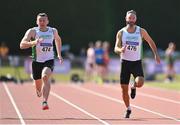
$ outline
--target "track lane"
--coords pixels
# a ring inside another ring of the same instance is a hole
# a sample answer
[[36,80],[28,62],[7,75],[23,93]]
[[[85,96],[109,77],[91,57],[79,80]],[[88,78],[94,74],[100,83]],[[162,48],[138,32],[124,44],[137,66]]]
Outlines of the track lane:
[[[180,123],[176,121],[176,120],[180,120],[179,119],[177,114],[175,114],[177,110],[173,107],[174,110],[168,109],[170,110],[166,110],[163,108],[166,107],[166,106],[169,107],[168,105],[165,106],[166,103],[163,103],[163,105],[158,105],[159,103],[155,105],[156,107],[153,106],[155,102],[156,104],[157,102],[146,100],[148,99],[142,98],[137,101],[137,98],[136,101],[132,101],[132,104],[142,107],[146,106],[145,107],[145,108],[153,111],[155,110],[155,112],[164,114],[167,116],[169,116],[173,119],[175,119],[175,120],[171,120],[167,118],[163,117],[157,118],[158,116],[157,114],[156,119],[150,121],[149,119],[150,124],[152,121],[153,123],[157,123],[156,121],[160,120],[158,121],[161,123]],[[111,97],[118,99],[122,98],[121,97],[121,91],[115,91],[111,89],[105,88],[102,87],[104,86],[90,85],[87,85],[83,86],[83,87],[87,88],[96,92],[99,92]],[[135,112],[134,109],[133,107],[133,112]],[[171,115],[168,114],[170,111]],[[164,109],[165,111],[164,113]],[[144,116],[146,116],[145,114]],[[137,115],[136,117],[138,117]],[[142,118],[144,118],[143,116]]]
[[0,84],[0,124],[21,124],[21,123],[17,114],[12,104],[10,99],[9,98],[7,93],[4,87],[2,81]]
[[[147,121],[150,123],[156,123],[157,120],[162,119],[163,119],[164,123],[169,120],[167,120],[154,114],[145,112],[141,110],[135,109],[133,109],[134,113],[131,119],[125,119],[122,117],[124,113],[124,109],[125,109],[123,104],[120,104],[91,94],[84,92],[79,91],[79,90],[72,87],[72,85],[69,86],[65,85],[58,85],[54,91],[58,94],[74,103],[74,104],[78,105],[87,111],[93,114],[96,114],[96,116],[103,120],[104,120],[111,124],[130,124],[128,123],[135,124],[139,123],[143,124],[148,122]],[[58,88],[63,88],[61,92],[57,91],[60,89]],[[71,95],[76,95],[76,97],[74,96]],[[94,87],[95,86],[91,87],[94,88]],[[102,91],[104,91],[103,89]],[[69,96],[68,94],[69,92]],[[84,85],[83,86],[84,88]],[[79,97],[81,98],[78,98]]]
[[[23,118],[27,124],[102,124],[97,120],[87,115],[58,99],[50,95],[49,101],[50,111],[41,111],[41,99],[37,98],[35,92],[33,84],[16,85],[12,84],[8,84],[8,87],[19,109],[22,113]],[[106,122],[112,124],[155,124],[159,123],[164,124],[179,124],[179,122],[174,121],[167,118],[164,118],[154,114],[150,113],[134,108],[133,109],[133,114],[131,119],[123,119],[122,117],[125,109],[124,104],[119,103],[102,98],[79,90],[71,86],[75,85],[58,84],[52,85],[52,92],[55,92],[57,95],[62,97],[76,105],[80,107],[89,113]],[[168,113],[172,116],[178,119],[177,114],[172,115],[172,110],[166,110],[164,113],[162,109],[167,106],[165,106],[165,102],[160,102],[154,99],[143,96],[138,95],[136,99],[132,101],[132,104],[147,108],[154,111],[154,105],[158,110],[155,111],[165,114]],[[85,84],[78,86],[99,93],[106,95],[119,100],[121,99],[121,89],[117,90],[110,88],[115,86],[111,85],[108,87],[103,85],[89,84]],[[13,119],[1,120],[0,121],[0,124],[6,123],[14,123],[14,121],[18,122],[17,124],[21,123],[20,122],[17,115],[15,111],[11,118],[16,118],[16,120]],[[8,95],[2,91],[0,91],[0,96],[4,97]],[[9,101],[10,105],[10,109],[14,110],[12,105]],[[0,111],[0,116],[2,116],[2,111]],[[6,104],[9,102],[5,100]],[[0,102],[2,99],[0,97]],[[1,121],[5,121],[3,123]]]
[[[145,106],[149,107],[147,108],[152,110],[154,109],[150,107],[154,107],[155,111],[157,109],[158,112],[161,112],[169,115],[178,119],[179,119],[178,116],[180,116],[180,110],[176,110],[176,109],[180,109],[180,102],[178,101],[169,99],[168,97],[171,97],[172,92],[171,94],[170,92],[170,96],[167,96],[167,92],[163,91],[160,92],[158,91],[151,92],[151,89],[149,90],[148,91],[146,87],[146,91],[141,88],[139,89],[137,89],[137,95],[135,100],[133,100],[131,101],[135,102],[133,103],[138,105],[140,101],[144,106]],[[119,87],[117,87],[110,85],[109,86],[107,85],[102,86],[108,88],[106,89],[111,89],[117,91],[121,91]],[[166,95],[165,97],[155,96],[159,94]],[[175,96],[179,96],[177,95],[175,94]],[[152,105],[149,105],[150,104]]]
[[[27,124],[73,124],[71,123],[76,124],[99,124],[99,121],[90,117],[79,111],[71,106],[68,105],[62,101],[60,101],[57,99],[51,96],[49,98],[49,102],[50,110],[44,111],[41,108],[41,103],[42,99],[37,97],[35,91],[34,86],[31,85],[33,84],[16,85],[10,84],[12,85],[8,85],[9,89],[14,97],[14,99],[21,112],[24,119]],[[52,89],[57,86],[55,85],[53,85],[52,88]],[[60,91],[62,90],[57,90]]]

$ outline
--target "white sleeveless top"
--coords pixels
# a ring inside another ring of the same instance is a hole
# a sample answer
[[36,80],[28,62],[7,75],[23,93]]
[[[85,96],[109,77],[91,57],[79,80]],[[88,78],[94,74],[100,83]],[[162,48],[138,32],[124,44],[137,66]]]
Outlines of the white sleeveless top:
[[55,55],[53,46],[54,36],[54,29],[50,27],[46,27],[48,28],[48,30],[44,32],[42,31],[40,31],[39,27],[34,27],[33,29],[35,30],[36,34],[35,39],[39,38],[43,38],[43,41],[42,42],[37,44],[37,45],[32,47],[32,55],[33,61],[40,62],[45,62],[45,61],[54,59]]
[[141,60],[142,43],[141,29],[139,26],[136,26],[136,29],[134,33],[129,33],[126,28],[127,27],[122,28],[122,46],[125,46],[126,44],[126,49],[124,53],[121,53],[121,59],[122,59],[130,61],[134,61]]
[[95,52],[94,48],[88,48],[87,53],[87,63],[95,63]]

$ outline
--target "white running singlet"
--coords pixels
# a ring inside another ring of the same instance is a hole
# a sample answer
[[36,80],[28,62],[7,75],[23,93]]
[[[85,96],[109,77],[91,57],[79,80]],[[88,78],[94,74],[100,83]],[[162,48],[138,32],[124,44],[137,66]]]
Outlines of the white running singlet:
[[47,26],[48,30],[44,32],[42,31],[40,31],[39,27],[34,27],[33,29],[35,30],[36,34],[35,39],[42,38],[43,38],[43,41],[42,42],[37,44],[37,45],[32,47],[32,55],[33,61],[39,62],[43,62],[54,59],[55,58],[55,54],[53,45],[54,37],[54,28],[48,27]]
[[122,46],[126,46],[125,52],[123,53],[121,53],[121,59],[130,61],[134,61],[141,60],[142,42],[141,29],[139,26],[136,26],[136,29],[134,33],[129,33],[126,28],[127,27],[125,27],[121,29],[122,33]]

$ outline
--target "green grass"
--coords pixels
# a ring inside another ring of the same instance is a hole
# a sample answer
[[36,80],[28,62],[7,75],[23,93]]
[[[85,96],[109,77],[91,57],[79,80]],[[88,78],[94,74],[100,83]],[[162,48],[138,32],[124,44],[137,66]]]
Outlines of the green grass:
[[72,70],[71,69],[70,73],[66,74],[53,74],[53,78],[56,80],[62,82],[60,81],[65,82],[71,81],[70,80],[71,76],[74,74],[78,74],[81,78],[84,77],[84,71],[81,69],[76,69],[76,68]]
[[[30,74],[27,74],[24,69],[24,67],[18,67],[14,68],[10,67],[0,67],[0,76],[9,74],[14,77],[19,78],[19,75],[17,74],[20,74],[20,78],[23,79],[30,79]],[[82,69],[75,69],[71,70],[71,72],[67,74],[53,74],[52,78],[53,77],[56,81],[68,82],[70,79],[72,74],[77,73],[75,74],[79,74],[79,76],[83,76],[84,72]]]
[[[146,86],[158,87],[161,88],[175,90],[180,91],[180,75],[176,75],[176,78],[174,82],[170,83],[166,83],[164,82],[165,76],[164,74],[158,74],[156,77],[156,81],[150,82],[145,82],[146,84]],[[16,71],[15,68],[9,67],[0,67],[0,76],[3,75],[11,74],[13,76],[18,77],[18,72],[17,72],[18,70],[22,79],[30,79],[30,75],[25,72],[23,67],[16,67]],[[53,77],[56,81],[64,83],[69,82],[72,74],[76,73],[77,74],[82,78],[84,78],[85,74],[84,70],[83,69],[79,69],[75,68],[71,70],[70,73],[66,74],[53,74]],[[112,74],[107,78],[114,79],[118,80],[119,78],[119,74],[115,75]]]
[[180,91],[180,82],[175,81],[173,82],[168,82],[170,83],[162,82],[146,82],[145,85],[148,86],[161,88],[166,89]]
[[[165,74],[158,74],[157,76],[156,74],[156,79],[160,81],[165,81]],[[178,75],[180,74],[176,75],[175,80],[176,81],[178,82],[178,80],[180,84],[180,75]]]
[[10,67],[0,67],[0,76],[10,74],[11,76],[18,77],[18,75],[19,73],[22,79],[27,79],[31,77],[25,72],[23,67],[18,67],[14,68]]
[[156,87],[160,88],[173,90],[180,91],[180,75],[176,75],[175,80],[172,82],[166,82],[165,79],[165,74],[160,74],[156,75],[156,81],[149,82],[145,82],[146,87],[147,86]]

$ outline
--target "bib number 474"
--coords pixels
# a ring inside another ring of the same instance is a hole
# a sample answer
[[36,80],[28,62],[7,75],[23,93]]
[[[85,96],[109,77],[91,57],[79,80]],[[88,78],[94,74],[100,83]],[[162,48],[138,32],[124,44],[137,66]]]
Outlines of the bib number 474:
[[47,52],[51,50],[51,48],[49,47],[43,47],[42,50],[43,52]]

